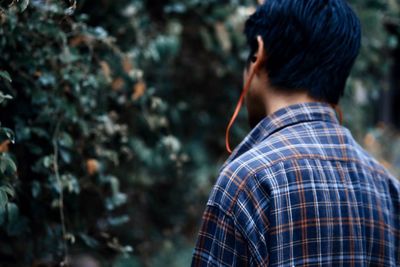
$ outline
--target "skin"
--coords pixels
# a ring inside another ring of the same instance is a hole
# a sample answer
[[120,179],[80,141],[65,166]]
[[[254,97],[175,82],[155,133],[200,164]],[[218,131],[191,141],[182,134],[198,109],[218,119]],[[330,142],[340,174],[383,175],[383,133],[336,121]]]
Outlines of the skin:
[[261,37],[257,36],[258,46],[258,50],[254,55],[255,61],[251,62],[249,67],[244,70],[244,83],[250,79],[251,73],[254,72],[254,75],[251,81],[250,87],[245,99],[246,107],[247,107],[249,124],[251,128],[255,127],[262,119],[278,110],[289,106],[295,104],[310,102],[317,102],[319,101],[309,96],[306,90],[299,89],[294,92],[285,92],[284,90],[280,90],[270,85],[268,74],[265,69],[264,66],[267,60],[267,54],[264,49],[264,43]]

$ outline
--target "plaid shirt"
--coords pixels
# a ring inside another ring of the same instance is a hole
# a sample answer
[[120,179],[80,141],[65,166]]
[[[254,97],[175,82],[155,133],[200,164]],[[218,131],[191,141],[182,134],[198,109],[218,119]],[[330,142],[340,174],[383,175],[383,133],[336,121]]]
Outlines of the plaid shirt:
[[358,145],[349,131],[338,123],[335,112],[329,105],[320,103],[305,103],[295,105],[279,110],[259,123],[236,149],[224,165],[207,204],[193,257],[192,266],[373,266],[400,266],[400,183]]

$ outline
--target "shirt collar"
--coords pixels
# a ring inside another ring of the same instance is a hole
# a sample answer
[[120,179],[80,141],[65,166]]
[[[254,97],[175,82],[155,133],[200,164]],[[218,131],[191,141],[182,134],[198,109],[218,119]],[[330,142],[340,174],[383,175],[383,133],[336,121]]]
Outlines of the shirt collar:
[[260,121],[245,138],[234,150],[223,166],[222,169],[229,163],[255,146],[272,134],[288,126],[302,122],[317,121],[322,121],[334,123],[338,123],[335,111],[329,104],[320,102],[310,102],[306,103],[295,104],[278,110]]

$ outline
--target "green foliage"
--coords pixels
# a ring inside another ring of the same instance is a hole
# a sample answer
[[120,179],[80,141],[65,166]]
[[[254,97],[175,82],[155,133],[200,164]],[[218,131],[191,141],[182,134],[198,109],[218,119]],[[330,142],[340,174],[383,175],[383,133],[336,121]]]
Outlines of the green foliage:
[[[9,129],[4,127],[0,127],[0,199],[0,227],[2,227],[6,230],[8,234],[12,235],[12,231],[13,225],[18,224],[18,208],[15,203],[10,200],[15,196],[14,185],[15,187],[17,169],[14,161],[11,156],[8,152],[8,145],[15,142],[14,133]],[[0,71],[0,78],[4,80],[9,83],[12,81],[8,72],[4,71]],[[11,96],[0,91],[0,104],[1,104],[13,98]]]
[[[139,0],[103,1],[11,1],[0,1],[0,104],[2,108],[0,120],[6,128],[0,128],[0,253],[1,263],[10,266],[54,265],[67,260],[74,262],[89,255],[103,266],[187,266],[206,199],[219,167],[226,156],[224,149],[224,130],[239,94],[243,62],[247,56],[242,33],[243,22],[254,8],[254,1],[203,1],[193,0],[143,1]],[[399,9],[397,1],[366,1],[352,0],[364,24],[363,49],[349,82],[346,98],[342,103],[345,113],[345,122],[353,131],[358,139],[395,170],[400,166],[398,145],[383,149],[382,143],[398,138],[394,131],[375,129],[379,97],[382,88],[388,87],[386,79],[391,67],[390,51],[398,48],[399,29],[393,25]],[[233,130],[233,142],[238,143],[249,130],[242,114]]]
[[[112,230],[130,220],[124,207],[128,199],[127,192],[121,192],[121,181],[115,175],[120,166],[127,165],[144,180],[148,168],[158,156],[160,174],[176,164],[177,159],[160,161],[172,150],[179,157],[180,147],[170,146],[175,137],[158,132],[162,122],[162,101],[145,90],[145,86],[134,58],[120,50],[112,37],[101,27],[92,27],[87,24],[85,15],[70,16],[72,6],[56,1],[45,4],[40,1],[32,1],[30,5],[21,1],[3,9],[0,42],[2,57],[0,61],[3,91],[0,98],[3,102],[12,96],[16,99],[2,108],[1,121],[16,131],[16,144],[13,149],[18,165],[19,186],[15,186],[6,181],[17,169],[8,154],[1,155],[0,168],[5,185],[0,187],[0,196],[3,226],[1,230],[5,242],[0,248],[0,256],[6,265],[27,266],[34,262],[53,263],[65,261],[67,255],[89,250],[102,255],[104,263],[119,253],[131,253],[131,245],[122,244]],[[11,138],[9,130],[3,128],[1,134]],[[14,196],[14,202],[9,202],[9,198]],[[13,187],[18,191],[15,197]],[[11,85],[11,77],[15,77]]]

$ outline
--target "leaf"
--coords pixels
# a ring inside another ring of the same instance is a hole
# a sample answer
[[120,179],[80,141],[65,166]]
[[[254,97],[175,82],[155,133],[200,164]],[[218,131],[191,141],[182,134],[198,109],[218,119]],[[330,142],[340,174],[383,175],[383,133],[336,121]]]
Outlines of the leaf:
[[4,102],[6,100],[14,99],[13,98],[11,95],[5,94],[4,93],[0,91],[0,104]]
[[37,181],[33,181],[32,184],[31,188],[32,196],[35,198],[37,198],[39,195],[41,191],[41,186],[39,182]]
[[4,136],[14,144],[15,142],[15,137],[14,133],[11,129],[3,127],[1,128],[0,129],[0,135],[3,136]]
[[0,153],[8,152],[9,151],[9,147],[8,147],[10,143],[10,140],[6,140],[0,144]]
[[0,71],[0,77],[6,80],[11,83],[12,81],[12,80],[8,72],[6,71]]
[[60,145],[67,148],[71,148],[73,145],[73,139],[70,134],[69,134],[65,132],[63,132],[60,137],[59,140],[58,139]]
[[118,194],[114,194],[113,196],[106,199],[106,207],[108,210],[112,210],[126,203],[127,201],[127,195],[123,193],[116,193]]
[[221,47],[226,53],[230,51],[232,47],[229,34],[224,24],[222,23],[217,23],[215,26],[215,30],[217,34],[217,38],[219,42]]
[[87,172],[90,176],[94,175],[98,173],[100,167],[100,163],[95,159],[88,159],[86,162],[86,168]]
[[15,192],[13,188],[9,185],[6,185],[1,187],[3,191],[4,190],[10,197],[14,197],[15,196]]
[[10,129],[6,128],[2,128],[2,129],[5,133],[8,138],[11,142],[12,143],[14,144],[15,142],[15,137],[14,132]]
[[107,81],[111,81],[111,76],[112,74],[111,69],[109,65],[106,61],[102,61],[99,63],[104,76],[105,76],[105,77]]
[[64,237],[65,240],[67,240],[72,244],[74,244],[76,240],[75,236],[71,233],[66,233]]
[[19,210],[16,204],[14,203],[7,203],[6,210],[7,208],[7,220],[8,224],[12,224],[16,222],[18,218]]
[[2,173],[15,174],[17,170],[17,168],[13,160],[6,154],[0,157],[0,170]]
[[56,84],[56,78],[53,73],[43,73],[38,79],[41,84],[41,85],[46,86],[52,86]]
[[146,90],[146,84],[142,81],[138,81],[140,82],[136,83],[133,89],[132,99],[134,100],[138,100],[144,94]]
[[125,83],[124,79],[120,77],[117,78],[112,82],[111,87],[114,91],[119,91],[124,87]]
[[20,11],[21,12],[25,11],[29,4],[29,0],[21,0],[19,5]]
[[21,236],[21,234],[27,230],[27,220],[25,217],[21,216],[20,215],[18,206],[14,203],[9,202],[7,205],[6,210],[6,224],[7,222],[6,229],[7,233],[10,237],[17,236]]
[[79,236],[84,242],[87,246],[91,248],[95,248],[99,246],[99,242],[95,239],[84,233],[80,233]]
[[6,213],[6,208],[2,206],[0,206],[0,226],[3,225],[4,221],[5,223]]
[[128,57],[124,57],[122,61],[122,66],[125,73],[129,75],[131,71],[133,68],[132,62],[131,61]]
[[102,27],[98,27],[100,26],[96,27],[95,27],[93,32],[96,37],[102,39],[108,37],[108,34],[106,30]]
[[3,187],[0,187],[0,208],[5,208],[8,202],[8,198],[7,194],[5,190],[3,190]]
[[75,0],[69,2],[72,2],[72,5],[66,9],[65,9],[64,13],[65,11],[65,14],[70,16],[73,15],[74,11],[75,12],[77,4],[77,1]]
[[71,159],[71,154],[67,149],[63,149],[61,148],[59,152],[60,152],[60,155],[64,162],[68,164],[71,163],[72,157]]
[[63,188],[65,188],[69,191],[67,192],[78,194],[80,193],[80,189],[78,180],[77,179],[74,175],[69,174],[65,174],[61,176],[61,179],[63,184]]
[[108,223],[112,226],[119,226],[124,224],[128,222],[129,222],[130,219],[128,215],[121,215],[123,216],[113,217],[112,217],[108,219]]
[[43,164],[45,168],[50,168],[52,165],[54,161],[54,156],[52,155],[47,155],[49,156],[45,156],[43,159]]

